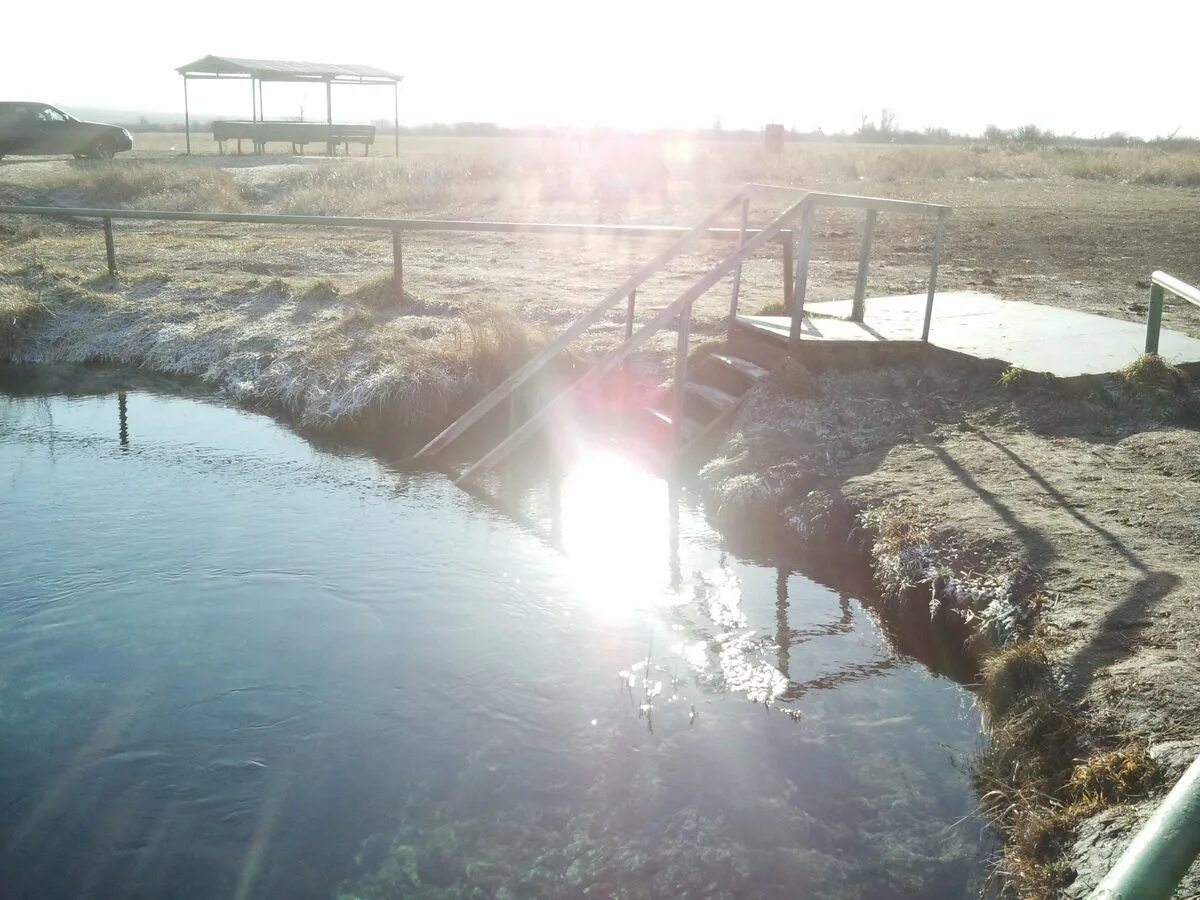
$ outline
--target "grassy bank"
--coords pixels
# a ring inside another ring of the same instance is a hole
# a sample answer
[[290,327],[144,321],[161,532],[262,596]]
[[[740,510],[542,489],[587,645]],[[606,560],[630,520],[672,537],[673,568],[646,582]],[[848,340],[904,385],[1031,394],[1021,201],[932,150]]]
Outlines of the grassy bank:
[[326,426],[386,410],[397,428],[427,433],[445,422],[522,363],[542,341],[542,335],[496,307],[476,304],[460,308],[397,295],[389,280],[369,281],[343,291],[327,280],[252,279],[222,290],[162,272],[133,279],[81,278],[77,272],[38,265],[0,269],[0,360],[16,363],[107,363],[196,378],[240,403],[280,410],[306,426]]
[[[933,356],[878,370],[811,371],[794,364],[779,370],[747,402],[727,443],[700,475],[711,509],[726,531],[756,525],[787,535],[799,547],[860,551],[892,615],[942,621],[964,629],[980,664],[977,697],[987,716],[989,740],[972,767],[982,806],[1005,838],[995,876],[1018,897],[1085,896],[1189,752],[1174,745],[1194,734],[1196,695],[1178,681],[1188,651],[1171,636],[1200,625],[1183,585],[1197,576],[1193,513],[1200,491],[1190,460],[1200,449],[1197,393],[1190,376],[1149,357],[1116,376],[1067,382]],[[1092,821],[1107,823],[1098,837]]]

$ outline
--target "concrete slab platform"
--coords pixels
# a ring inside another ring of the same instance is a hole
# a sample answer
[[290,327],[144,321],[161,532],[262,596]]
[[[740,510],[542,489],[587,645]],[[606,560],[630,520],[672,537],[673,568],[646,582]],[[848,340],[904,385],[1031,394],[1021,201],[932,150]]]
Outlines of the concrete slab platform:
[[[983,359],[996,359],[1035,372],[1047,372],[1059,377],[1104,374],[1120,370],[1138,358],[1145,347],[1145,325],[1075,311],[1020,301],[1005,300],[991,294],[972,292],[948,292],[936,294],[929,342],[945,349]],[[800,340],[872,342],[908,342],[920,340],[926,297],[922,294],[867,299],[865,323],[849,323],[850,300],[808,304]],[[1200,362],[1200,340],[1163,328],[1160,340],[1160,356],[1174,364]],[[738,316],[739,323],[786,340],[790,323],[786,317]]]

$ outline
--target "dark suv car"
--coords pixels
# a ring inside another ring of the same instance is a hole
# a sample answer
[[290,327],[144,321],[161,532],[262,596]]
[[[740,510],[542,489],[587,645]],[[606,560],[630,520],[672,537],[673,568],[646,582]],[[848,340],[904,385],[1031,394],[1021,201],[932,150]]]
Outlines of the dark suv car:
[[118,152],[132,149],[132,137],[128,131],[117,126],[81,121],[50,105],[34,102],[0,102],[0,159],[7,154],[31,155],[72,154],[79,160],[86,157],[108,159]]

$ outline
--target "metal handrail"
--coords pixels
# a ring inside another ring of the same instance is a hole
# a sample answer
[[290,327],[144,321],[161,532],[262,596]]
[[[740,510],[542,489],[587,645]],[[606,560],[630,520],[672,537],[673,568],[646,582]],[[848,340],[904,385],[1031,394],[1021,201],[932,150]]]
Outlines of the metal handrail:
[[461,417],[451,424],[416,453],[415,458],[430,456],[442,450],[557,356],[580,334],[603,317],[617,303],[628,298],[640,285],[696,242],[701,235],[740,201],[743,193],[739,191],[697,225],[637,270],[587,312],[574,321],[564,332],[500,384]]
[[[579,379],[531,416],[525,422],[461,475],[459,480],[468,479],[500,462],[537,430],[557,409],[563,406],[576,394],[594,385],[623,362],[626,357],[674,319],[680,317],[680,332],[685,335],[689,328],[692,303],[744,260],[777,235],[783,227],[804,212],[810,202],[810,195],[805,195],[751,239],[720,261],[637,332],[608,354]],[[684,387],[679,375],[687,357],[686,341],[681,338],[678,348],[675,390],[678,396]],[[679,409],[677,403],[673,426],[675,441],[679,441],[680,425]],[[734,204],[744,198],[741,191],[733,199]],[[732,204],[725,204],[724,211]]]
[[1134,837],[1114,866],[1090,896],[1090,900],[1168,900],[1191,867],[1200,852],[1200,758],[1196,758],[1153,814]]
[[1147,327],[1145,353],[1158,354],[1159,348],[1162,313],[1165,294],[1168,292],[1195,305],[1200,306],[1200,289],[1162,271],[1154,271],[1151,277],[1150,295],[1147,313]]
[[[116,220],[173,221],[336,228],[354,228],[391,232],[393,248],[393,281],[398,292],[403,291],[403,258],[402,235],[406,232],[424,231],[474,233],[501,233],[652,238],[692,236],[695,229],[684,226],[592,224],[584,223],[530,223],[396,218],[235,213],[71,207],[50,207],[11,205],[0,205],[0,214],[28,215],[52,218],[96,218],[102,221],[108,272],[115,277],[117,273],[117,256],[112,222]],[[742,229],[710,227],[699,236],[709,239],[744,239]],[[784,271],[790,267],[791,235],[785,231],[776,236],[784,243]],[[744,234],[757,235],[758,229],[751,229]]]
[[[31,215],[54,218],[96,218],[118,220],[184,221],[201,222],[357,228],[384,231],[400,230],[409,231],[484,232],[629,237],[668,237],[686,234],[694,230],[686,226],[571,223],[535,223],[368,217],[233,213],[101,208],[88,208],[0,205],[0,214]],[[739,236],[739,228],[709,228],[706,237],[730,240]]]

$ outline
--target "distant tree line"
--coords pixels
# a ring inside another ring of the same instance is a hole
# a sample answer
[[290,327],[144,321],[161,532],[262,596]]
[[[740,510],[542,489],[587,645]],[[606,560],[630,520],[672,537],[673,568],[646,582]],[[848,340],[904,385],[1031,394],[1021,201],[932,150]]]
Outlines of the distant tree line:
[[[914,145],[961,145],[981,142],[1029,147],[1067,146],[1122,147],[1150,146],[1162,149],[1200,149],[1200,139],[1170,135],[1145,139],[1118,132],[1092,137],[1059,134],[1032,124],[1006,129],[989,124],[979,136],[952,132],[946,128],[909,129],[897,127],[893,110],[883,109],[877,121],[863,114],[858,128],[851,132],[826,133],[821,128],[811,131],[785,130],[787,141],[875,143]],[[548,137],[584,133],[599,136],[626,133],[618,128],[564,129],[543,126],[510,128],[491,122],[457,122],[401,126],[398,131],[403,136],[492,137]],[[702,136],[731,141],[761,140],[761,129],[725,129],[718,118],[710,129],[657,129],[650,133],[663,138],[684,138]],[[136,120],[116,123],[136,132],[183,132],[184,121],[154,120],[142,115]],[[372,121],[380,134],[392,134],[395,130],[392,120],[376,119]],[[210,131],[213,120],[192,120],[192,132]]]

